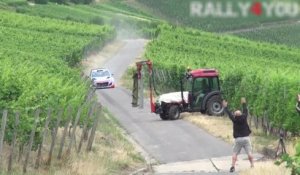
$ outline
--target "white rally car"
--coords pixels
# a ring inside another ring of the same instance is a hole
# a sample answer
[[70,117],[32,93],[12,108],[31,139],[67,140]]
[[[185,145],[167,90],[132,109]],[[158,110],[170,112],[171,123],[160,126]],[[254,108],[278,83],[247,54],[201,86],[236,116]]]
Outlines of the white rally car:
[[98,69],[92,69],[90,74],[91,82],[92,80],[92,85],[97,88],[113,88],[115,87],[115,83],[114,80],[113,75],[108,69],[100,68]]

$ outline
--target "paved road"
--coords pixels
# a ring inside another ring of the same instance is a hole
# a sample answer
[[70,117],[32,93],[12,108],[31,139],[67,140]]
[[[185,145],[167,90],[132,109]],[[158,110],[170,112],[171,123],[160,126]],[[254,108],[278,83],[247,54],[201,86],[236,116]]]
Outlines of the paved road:
[[[116,86],[118,87],[114,89],[100,90],[96,91],[100,101],[116,118],[125,130],[152,156],[160,163],[168,163],[213,158],[227,156],[231,155],[231,146],[223,141],[212,136],[206,132],[190,123],[182,120],[172,121],[163,121],[156,115],[150,113],[149,103],[145,103],[145,109],[131,108],[131,92],[122,87]],[[114,56],[105,63],[104,67],[109,68],[114,74],[117,82],[130,64],[143,52],[146,41],[144,40],[126,40],[123,48],[121,48],[115,56]],[[219,126],[211,126],[215,128]],[[227,165],[231,165],[229,161]]]

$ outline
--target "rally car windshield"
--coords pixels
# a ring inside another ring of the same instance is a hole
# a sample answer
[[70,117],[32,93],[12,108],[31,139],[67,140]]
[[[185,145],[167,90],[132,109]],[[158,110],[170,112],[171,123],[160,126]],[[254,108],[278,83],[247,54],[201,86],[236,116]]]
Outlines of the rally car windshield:
[[110,75],[111,74],[107,71],[98,71],[96,72],[92,72],[92,77],[109,77]]

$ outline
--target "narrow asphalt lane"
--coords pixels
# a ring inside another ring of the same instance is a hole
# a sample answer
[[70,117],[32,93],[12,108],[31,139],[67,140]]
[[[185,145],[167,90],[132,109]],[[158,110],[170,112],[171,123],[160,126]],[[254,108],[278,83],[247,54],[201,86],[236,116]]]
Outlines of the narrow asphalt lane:
[[[169,163],[173,162],[186,161],[227,156],[231,155],[231,146],[223,141],[210,135],[210,134],[188,122],[182,120],[172,121],[164,121],[160,120],[159,116],[150,113],[150,106],[149,102],[145,102],[144,109],[134,108],[131,107],[131,92],[122,87],[117,86],[115,89],[110,89],[98,90],[97,93],[99,101],[112,113],[122,126],[145,150],[148,153],[160,163]],[[114,73],[117,84],[123,74],[131,63],[133,63],[136,58],[143,53],[147,41],[139,39],[141,40],[126,40],[124,46],[110,59],[105,63],[104,67],[109,69]],[[215,128],[220,126],[211,126]]]

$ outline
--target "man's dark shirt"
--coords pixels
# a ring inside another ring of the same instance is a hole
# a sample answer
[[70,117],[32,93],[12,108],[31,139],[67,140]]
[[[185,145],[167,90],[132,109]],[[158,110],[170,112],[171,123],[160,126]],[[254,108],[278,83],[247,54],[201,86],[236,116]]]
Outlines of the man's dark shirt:
[[224,109],[227,114],[232,121],[233,123],[233,134],[234,138],[242,137],[246,137],[250,135],[251,133],[251,131],[248,124],[247,120],[248,112],[247,106],[244,102],[243,107],[243,111],[241,116],[236,117],[231,113],[227,107]]
[[300,115],[300,102],[298,102],[296,106],[296,109]]

